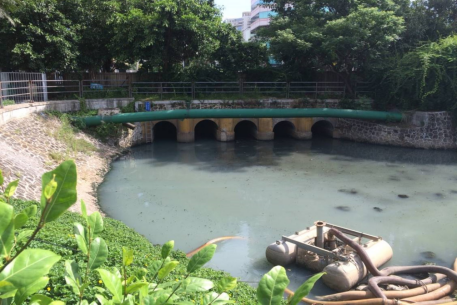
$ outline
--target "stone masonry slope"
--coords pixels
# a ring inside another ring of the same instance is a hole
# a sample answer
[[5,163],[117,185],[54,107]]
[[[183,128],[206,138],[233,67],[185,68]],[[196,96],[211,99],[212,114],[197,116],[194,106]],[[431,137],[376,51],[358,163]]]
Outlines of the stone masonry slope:
[[96,190],[98,185],[103,181],[103,176],[109,169],[110,160],[121,153],[119,149],[102,143],[89,135],[80,132],[75,135],[76,139],[84,139],[93,149],[87,152],[76,152],[57,136],[62,124],[57,118],[41,113],[31,115],[25,118],[12,120],[0,127],[0,167],[5,178],[5,184],[16,179],[20,179],[19,186],[16,192],[16,198],[39,200],[41,192],[41,178],[42,174],[55,168],[64,159],[74,159],[77,166],[78,176],[78,201],[70,210],[80,212],[80,199],[85,200],[89,213],[98,210]]

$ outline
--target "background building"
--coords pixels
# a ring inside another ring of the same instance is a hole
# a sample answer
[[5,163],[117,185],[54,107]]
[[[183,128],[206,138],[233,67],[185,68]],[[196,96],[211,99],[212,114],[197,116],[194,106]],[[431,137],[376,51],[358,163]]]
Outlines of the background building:
[[261,0],[251,0],[251,12],[243,12],[241,18],[226,19],[224,22],[229,23],[237,29],[237,30],[242,32],[244,41],[249,41],[252,37],[256,35],[256,31],[261,27],[269,25],[271,17],[276,15],[277,13],[272,11],[272,9],[262,4],[265,2]]

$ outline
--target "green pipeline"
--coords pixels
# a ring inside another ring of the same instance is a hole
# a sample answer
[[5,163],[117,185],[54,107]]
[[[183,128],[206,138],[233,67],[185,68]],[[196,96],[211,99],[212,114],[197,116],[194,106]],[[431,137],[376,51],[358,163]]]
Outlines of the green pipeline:
[[94,116],[81,118],[87,126],[93,126],[98,125],[104,122],[121,123],[166,120],[177,119],[200,118],[281,118],[304,117],[323,117],[344,118],[373,120],[394,121],[402,121],[402,114],[398,113],[375,111],[369,111],[342,109],[314,108],[297,108],[293,109],[216,109],[176,110],[156,111],[148,112],[128,113],[109,116]]

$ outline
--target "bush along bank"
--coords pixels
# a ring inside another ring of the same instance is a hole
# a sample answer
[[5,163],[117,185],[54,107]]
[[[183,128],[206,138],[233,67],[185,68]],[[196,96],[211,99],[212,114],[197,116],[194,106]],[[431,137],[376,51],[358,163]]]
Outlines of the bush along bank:
[[289,282],[283,267],[275,267],[263,277],[256,291],[252,288],[223,272],[202,268],[212,257],[217,245],[208,245],[189,259],[181,251],[172,251],[175,243],[171,240],[161,247],[152,245],[144,238],[118,221],[102,217],[98,211],[87,216],[85,204],[81,203],[81,215],[65,211],[76,202],[76,166],[72,160],[64,162],[54,170],[43,175],[42,180],[43,187],[40,202],[14,200],[13,196],[20,180],[14,180],[4,187],[3,178],[0,171],[0,287],[0,300],[6,304],[22,304],[26,301],[31,304],[148,304],[224,304],[236,302],[242,304],[297,304],[310,290],[321,274],[314,276],[297,290],[295,295],[287,301],[283,299],[283,293]]

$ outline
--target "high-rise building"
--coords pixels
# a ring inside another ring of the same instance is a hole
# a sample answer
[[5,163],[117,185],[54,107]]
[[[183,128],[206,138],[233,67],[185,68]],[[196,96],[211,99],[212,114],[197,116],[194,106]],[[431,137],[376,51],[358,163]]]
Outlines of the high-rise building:
[[261,27],[269,25],[271,17],[276,15],[276,12],[273,12],[270,7],[263,4],[266,3],[262,0],[251,0],[251,12],[243,12],[241,18],[227,19],[223,22],[229,23],[237,29],[237,30],[242,32],[244,41],[248,41],[255,35],[257,30]]

